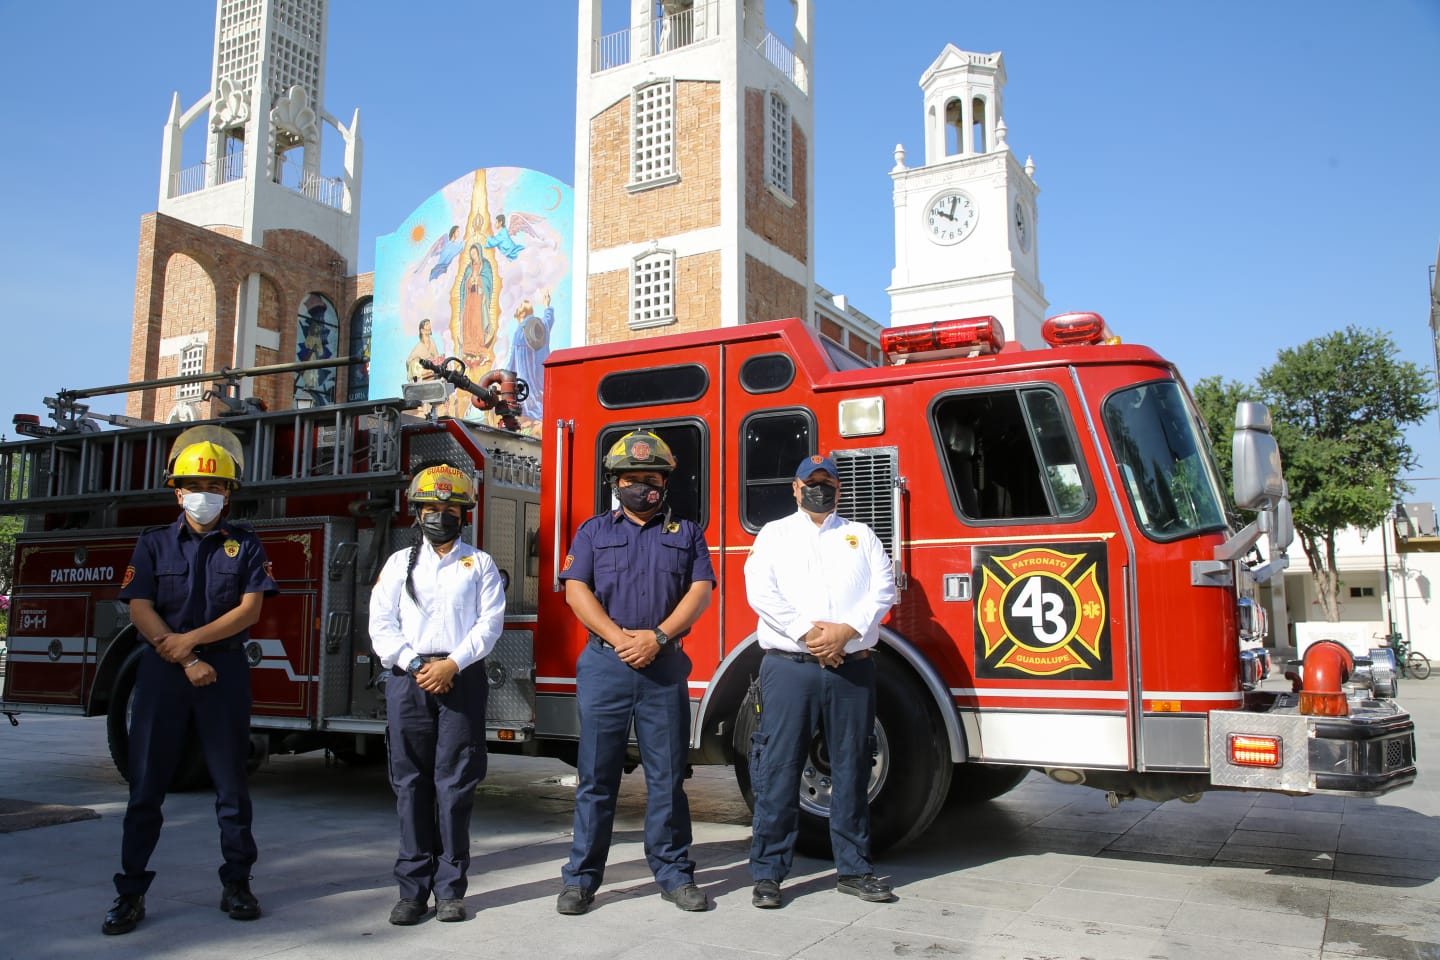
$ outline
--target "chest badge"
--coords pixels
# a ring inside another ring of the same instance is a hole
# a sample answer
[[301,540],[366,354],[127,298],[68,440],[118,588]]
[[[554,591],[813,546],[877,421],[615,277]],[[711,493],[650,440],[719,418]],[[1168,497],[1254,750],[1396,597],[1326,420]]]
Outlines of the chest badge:
[[461,563],[465,568],[469,569],[474,567],[474,558],[468,555],[461,558]]
[[858,537],[852,534],[845,536],[845,541],[851,549],[858,549]]
[[238,556],[240,549],[240,545],[238,541],[234,539],[229,539],[224,542],[223,547],[226,556],[233,559]]
[[666,533],[671,534],[678,533],[680,529],[679,522],[672,521],[666,525],[665,530]]

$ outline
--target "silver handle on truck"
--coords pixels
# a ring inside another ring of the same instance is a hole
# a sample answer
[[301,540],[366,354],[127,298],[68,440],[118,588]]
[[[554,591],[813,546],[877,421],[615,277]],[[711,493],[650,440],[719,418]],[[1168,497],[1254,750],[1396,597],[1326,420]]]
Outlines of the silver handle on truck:
[[905,476],[896,476],[892,485],[892,505],[896,535],[894,547],[895,554],[892,559],[895,583],[898,590],[905,590],[908,586],[908,577],[904,564],[904,544],[906,536],[904,505]]
[[562,538],[564,495],[564,479],[567,473],[566,452],[566,432],[574,428],[574,420],[556,420],[555,481],[553,511],[553,567],[552,592],[561,591],[562,586],[559,576],[563,547]]

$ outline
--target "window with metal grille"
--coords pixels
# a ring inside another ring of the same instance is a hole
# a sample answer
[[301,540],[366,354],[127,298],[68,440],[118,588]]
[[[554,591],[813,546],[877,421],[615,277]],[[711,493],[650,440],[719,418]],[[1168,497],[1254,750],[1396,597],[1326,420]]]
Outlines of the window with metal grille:
[[675,256],[673,251],[656,251],[636,258],[632,263],[631,278],[631,306],[629,326],[634,330],[667,324],[675,321],[674,302],[674,286]]
[[631,180],[633,185],[644,185],[674,176],[674,80],[666,79],[636,88],[632,96],[632,157]]
[[[183,349],[180,355],[178,374],[184,376],[204,373],[205,353],[205,345],[201,343],[189,346]],[[176,392],[176,400],[199,400],[203,395],[205,384],[200,381],[178,385]]]
[[769,184],[787,196],[792,196],[792,152],[790,110],[787,102],[777,93],[771,92],[768,98],[767,151],[766,173]]

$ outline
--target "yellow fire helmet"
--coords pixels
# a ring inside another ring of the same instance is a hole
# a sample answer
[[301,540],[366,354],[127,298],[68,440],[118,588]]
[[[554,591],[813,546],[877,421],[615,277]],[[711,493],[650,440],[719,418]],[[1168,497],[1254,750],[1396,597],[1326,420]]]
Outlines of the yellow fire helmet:
[[457,504],[466,508],[475,506],[476,500],[472,480],[469,474],[449,464],[439,464],[421,469],[412,477],[407,496],[412,508],[418,510],[419,506],[426,503]]
[[239,488],[244,462],[242,447],[237,437],[227,429],[211,425],[203,425],[184,430],[172,445],[167,463],[166,486],[179,486],[178,481],[186,479],[218,479],[226,482],[233,488]]
[[604,468],[607,473],[617,473],[634,470],[652,470],[667,473],[675,469],[676,461],[667,443],[651,430],[641,428],[626,434],[613,444],[604,458]]

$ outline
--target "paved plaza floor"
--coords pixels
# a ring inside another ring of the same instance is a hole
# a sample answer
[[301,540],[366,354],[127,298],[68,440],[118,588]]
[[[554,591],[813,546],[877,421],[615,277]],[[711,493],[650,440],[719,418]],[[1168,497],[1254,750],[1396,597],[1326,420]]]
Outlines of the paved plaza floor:
[[645,864],[642,846],[643,775],[626,776],[610,870],[589,915],[563,918],[553,911],[571,828],[572,770],[559,762],[495,756],[476,805],[468,922],[396,928],[386,922],[396,894],[390,873],[396,844],[395,810],[383,767],[348,768],[316,754],[275,757],[252,778],[260,858],[252,883],[266,914],[254,923],[233,922],[218,910],[218,837],[210,793],[175,794],[168,800],[146,920],[129,936],[102,937],[99,924],[111,901],[127,790],[107,757],[103,720],[25,715],[18,727],[0,723],[0,799],[92,809],[96,817],[0,834],[0,958],[202,958],[206,960],[427,960],[559,957],[685,960],[689,958],[982,958],[986,960],[1190,960],[1309,960],[1347,957],[1440,960],[1440,746],[1440,682],[1402,680],[1401,699],[1417,716],[1422,773],[1416,785],[1375,801],[1212,792],[1195,804],[1130,801],[1112,811],[1099,791],[1057,785],[1034,773],[1012,793],[987,804],[950,807],[920,842],[882,857],[877,866],[895,882],[898,902],[872,905],[835,893],[829,864],[801,858],[785,887],[786,907],[767,912],[751,908],[747,859],[750,819],[727,767],[699,768],[690,783],[699,881],[713,900],[704,914],[684,914],[660,899]]

